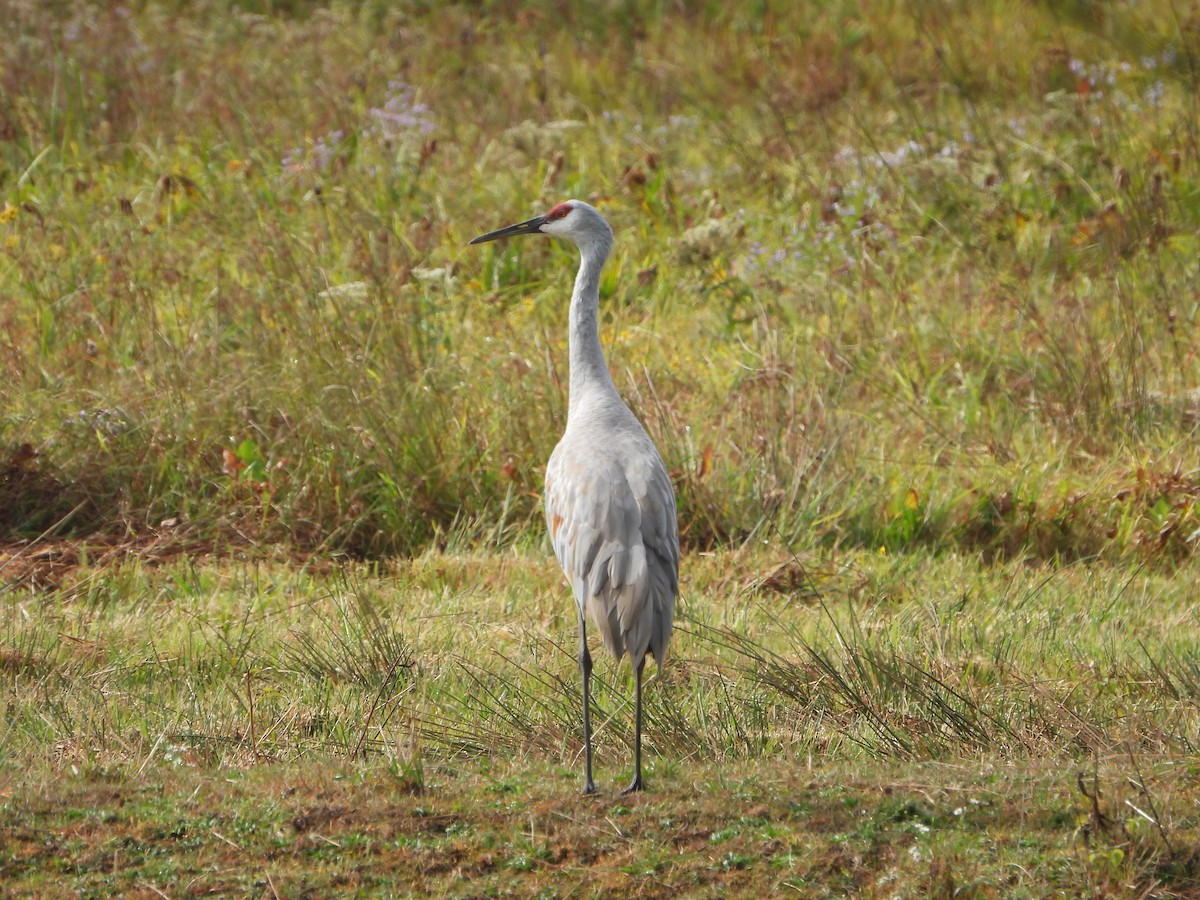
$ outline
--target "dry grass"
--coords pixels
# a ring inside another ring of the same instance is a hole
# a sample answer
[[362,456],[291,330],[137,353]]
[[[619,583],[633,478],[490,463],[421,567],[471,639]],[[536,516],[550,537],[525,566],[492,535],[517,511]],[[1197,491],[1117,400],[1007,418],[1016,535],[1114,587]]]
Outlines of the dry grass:
[[1157,19],[1136,3],[1066,19],[1057,8],[955,7],[940,18],[894,4],[766,14],[748,5],[663,13],[595,9],[562,17],[514,9],[337,7],[261,17],[234,10],[219,23],[166,7],[58,10],[9,1],[14,33],[0,71],[5,315],[0,326],[5,387],[0,523],[10,534],[125,535],[180,521],[215,543],[251,541],[372,557],[445,546],[508,546],[537,529],[540,468],[562,423],[564,302],[573,263],[566,248],[530,244],[466,251],[469,235],[573,193],[601,202],[620,233],[605,288],[605,337],[619,385],[657,436],[676,476],[684,541],[701,550],[771,534],[796,547],[926,548],[1171,564],[1195,547],[1195,293],[1197,224],[1193,30],[1164,3]]

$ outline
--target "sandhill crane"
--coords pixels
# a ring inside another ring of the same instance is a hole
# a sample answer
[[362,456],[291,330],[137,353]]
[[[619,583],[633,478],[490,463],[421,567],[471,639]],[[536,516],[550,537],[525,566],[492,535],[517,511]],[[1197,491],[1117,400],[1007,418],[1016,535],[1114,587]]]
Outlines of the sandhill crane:
[[640,423],[619,396],[603,356],[598,330],[599,276],[612,247],[613,233],[597,209],[576,199],[554,206],[544,215],[476,237],[471,245],[523,234],[544,234],[574,241],[582,256],[569,307],[569,398],[566,430],[547,463],[544,498],[546,521],[555,554],[573,588],[577,606],[585,752],[585,794],[595,793],[589,705],[592,662],[587,643],[586,618],[589,613],[605,644],[618,660],[628,654],[636,678],[634,780],[622,793],[642,790],[641,751],[641,690],[646,653],[652,653],[661,672],[672,630],[678,583],[679,542],[673,488],[661,456]]

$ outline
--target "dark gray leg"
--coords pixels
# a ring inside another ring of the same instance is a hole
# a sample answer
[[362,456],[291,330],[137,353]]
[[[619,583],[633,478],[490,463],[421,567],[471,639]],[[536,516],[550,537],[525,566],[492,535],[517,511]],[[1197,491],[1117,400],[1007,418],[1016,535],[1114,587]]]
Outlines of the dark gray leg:
[[631,784],[623,790],[622,795],[644,790],[641,765],[641,748],[642,714],[641,709],[642,675],[645,662],[644,656],[635,669],[635,732],[634,755],[635,776]]
[[583,724],[585,743],[585,783],[583,794],[588,795],[598,792],[593,780],[593,762],[590,719],[590,679],[592,671],[592,659],[587,645],[585,612],[582,606],[579,611],[579,632],[580,646],[578,660],[582,681]]

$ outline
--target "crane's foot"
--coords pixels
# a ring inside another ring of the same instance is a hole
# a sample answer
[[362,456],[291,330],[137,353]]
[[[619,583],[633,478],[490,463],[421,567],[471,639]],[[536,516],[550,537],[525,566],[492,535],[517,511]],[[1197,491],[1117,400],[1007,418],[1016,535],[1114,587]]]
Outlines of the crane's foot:
[[590,796],[598,793],[598,790],[594,783],[589,779],[585,785],[581,795],[586,796]]
[[639,772],[630,785],[621,791],[621,795],[627,795],[631,793],[640,792],[644,790],[644,784],[640,772]]

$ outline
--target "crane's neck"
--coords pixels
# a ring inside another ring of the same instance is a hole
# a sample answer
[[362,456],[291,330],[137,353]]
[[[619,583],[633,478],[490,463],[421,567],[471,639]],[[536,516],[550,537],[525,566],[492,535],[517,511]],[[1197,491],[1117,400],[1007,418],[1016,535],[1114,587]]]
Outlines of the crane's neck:
[[589,399],[598,394],[609,394],[620,400],[604,357],[599,337],[598,316],[600,273],[611,249],[611,237],[580,245],[581,263],[575,282],[569,312],[569,353],[570,379],[568,419]]

